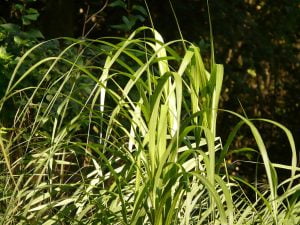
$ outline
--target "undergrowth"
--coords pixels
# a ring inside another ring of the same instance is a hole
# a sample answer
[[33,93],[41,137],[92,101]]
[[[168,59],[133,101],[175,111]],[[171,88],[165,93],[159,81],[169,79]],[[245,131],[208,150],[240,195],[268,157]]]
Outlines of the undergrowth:
[[[205,68],[200,50],[197,46],[181,39],[166,43],[156,30],[146,27],[140,27],[127,38],[102,38],[95,40],[58,39],[41,43],[29,50],[18,62],[4,96],[0,101],[1,114],[11,107],[12,120],[2,121],[0,136],[0,158],[1,162],[0,189],[0,224],[153,224],[157,225],[186,224],[300,224],[299,184],[295,182],[299,178],[295,145],[292,135],[285,127],[276,122],[264,119],[248,119],[234,112],[218,109],[223,77],[223,65],[216,64],[212,53],[210,69]],[[264,191],[238,177],[233,176],[228,172],[225,159],[241,126],[248,126],[257,144],[257,149],[263,160],[268,186]],[[270,123],[284,131],[289,141],[292,154],[290,165],[272,163],[260,133],[254,124],[256,120]],[[225,141],[217,135],[217,113],[231,113],[240,119]],[[68,43],[63,50],[38,60],[32,60],[34,53],[58,42]],[[290,170],[290,178],[278,184],[277,175],[279,169]],[[243,189],[246,184],[255,193],[256,199],[250,200]],[[30,87],[21,84],[33,76],[38,78]],[[174,46],[184,44],[186,50],[180,55]],[[25,68],[24,63],[31,60],[31,65]]]

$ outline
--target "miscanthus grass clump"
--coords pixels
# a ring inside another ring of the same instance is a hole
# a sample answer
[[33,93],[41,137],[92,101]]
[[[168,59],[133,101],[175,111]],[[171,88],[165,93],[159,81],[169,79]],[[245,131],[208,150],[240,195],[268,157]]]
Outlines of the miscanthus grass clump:
[[[267,123],[271,123],[284,131],[289,141],[292,158],[289,166],[270,162],[264,142],[252,119],[245,118],[233,112],[222,110],[237,116],[240,121],[224,141],[217,134],[216,122],[223,75],[223,65],[216,64],[212,53],[210,68],[206,69],[198,47],[184,40],[177,40],[166,43],[158,32],[151,28],[141,27],[125,39],[117,38],[104,38],[93,40],[60,39],[44,42],[31,49],[21,58],[12,75],[5,94],[0,101],[1,113],[3,118],[0,135],[0,224],[153,224],[157,225],[184,224],[300,224],[299,184],[295,182],[299,178],[294,141],[290,132],[284,127],[276,122],[260,119]],[[242,126],[248,126],[257,144],[257,148],[263,160],[268,187],[262,192],[257,187],[229,174],[226,168],[225,158],[235,137]],[[278,184],[276,173],[278,169],[290,170],[290,178]],[[248,199],[241,185],[246,184],[257,195],[253,201]],[[185,45],[184,52],[179,54],[174,47],[180,44]],[[64,50],[56,47],[60,43]]]

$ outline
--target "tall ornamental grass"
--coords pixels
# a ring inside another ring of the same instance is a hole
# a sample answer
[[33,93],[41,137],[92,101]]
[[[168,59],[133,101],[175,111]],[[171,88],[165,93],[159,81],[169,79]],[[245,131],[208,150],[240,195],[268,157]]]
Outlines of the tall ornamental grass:
[[[294,140],[290,132],[277,122],[259,119],[276,126],[284,131],[290,144],[292,156],[290,165],[274,164],[269,159],[266,147],[253,119],[249,119],[230,111],[222,112],[233,114],[241,120],[224,141],[217,134],[216,122],[223,77],[223,65],[216,64],[212,53],[210,69],[206,69],[199,48],[188,41],[178,40],[166,43],[158,32],[152,28],[140,27],[127,38],[104,38],[93,40],[60,39],[44,42],[32,48],[21,58],[12,75],[4,97],[0,100],[1,114],[9,111],[14,119],[2,122],[0,133],[0,223],[4,225],[15,224],[144,224],[162,225],[181,224],[300,224],[300,204],[298,200],[300,185],[295,181],[299,178]],[[242,126],[248,126],[257,144],[257,149],[262,157],[269,187],[262,192],[256,186],[230,174],[227,169],[225,158],[235,137]],[[50,56],[36,59],[35,55],[40,51],[46,51],[55,43],[65,47],[60,52],[52,51]],[[290,170],[290,178],[278,184],[277,169]],[[243,188],[246,184],[255,194],[255,199],[249,199]],[[184,52],[180,53],[176,51],[177,44],[185,44]],[[31,80],[33,76],[32,86],[22,85],[25,80]]]

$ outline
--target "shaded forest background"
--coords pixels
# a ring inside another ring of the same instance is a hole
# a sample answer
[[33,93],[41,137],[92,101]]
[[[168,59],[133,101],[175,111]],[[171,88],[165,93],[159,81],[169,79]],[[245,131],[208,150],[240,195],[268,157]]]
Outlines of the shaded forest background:
[[[299,12],[300,4],[298,0],[282,0],[278,1],[270,0],[237,0],[232,1],[220,0],[209,1],[212,18],[216,60],[225,66],[225,78],[221,102],[221,108],[232,110],[251,117],[262,117],[278,121],[290,129],[294,135],[298,149],[300,145],[300,119],[299,115],[300,105],[300,80],[299,61],[300,55],[299,26],[300,16]],[[40,41],[63,36],[82,38],[96,38],[106,36],[125,36],[139,26],[144,25],[151,26],[146,7],[143,0],[108,0],[25,0],[21,1],[1,0],[0,9],[0,96],[4,93],[10,75],[20,55],[32,46]],[[204,57],[208,59],[210,54],[209,29],[206,0],[171,0],[184,38],[199,45]],[[147,0],[155,28],[168,40],[178,39],[180,36],[170,4],[168,0]],[[280,163],[290,162],[290,157],[285,137],[281,131],[265,124],[258,124],[266,142],[271,160]],[[225,139],[231,129],[238,121],[224,113],[220,113],[218,134]],[[248,138],[249,131],[245,130],[235,142],[236,149],[242,146],[254,147],[253,140]],[[246,164],[241,164],[240,168],[244,166],[247,170],[239,169],[238,173],[251,173],[255,169]],[[256,156],[232,156],[230,160],[252,158]],[[10,115],[1,115],[2,121]]]

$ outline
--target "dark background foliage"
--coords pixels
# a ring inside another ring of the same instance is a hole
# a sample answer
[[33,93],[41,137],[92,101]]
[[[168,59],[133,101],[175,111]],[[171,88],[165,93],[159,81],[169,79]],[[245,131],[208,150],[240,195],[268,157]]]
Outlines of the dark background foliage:
[[[300,4],[298,0],[282,0],[278,1],[270,0],[219,0],[209,2],[212,16],[213,30],[217,63],[225,64],[225,77],[222,96],[221,107],[241,113],[249,117],[262,117],[278,121],[288,127],[294,135],[297,146],[300,146],[300,121],[299,117],[300,103],[299,51],[300,47],[299,36]],[[125,36],[140,25],[146,25],[150,26],[149,17],[143,0],[36,0],[1,0],[0,9],[0,73],[1,77],[0,86],[0,94],[2,95],[14,65],[25,50],[32,46],[40,40],[63,36],[96,38],[110,35]],[[206,0],[171,0],[184,38],[199,45],[204,56],[209,56],[209,29]],[[180,38],[175,19],[168,0],[147,0],[155,28],[168,40]],[[289,162],[290,157],[286,140],[282,132],[272,127],[258,123],[266,142],[272,160],[280,163]],[[226,113],[220,113],[218,134],[225,138],[237,120]],[[235,147],[252,146],[252,140],[249,136],[249,132],[245,130],[235,142]],[[253,155],[244,156],[232,156],[231,160],[250,157],[253,161]],[[251,174],[253,169],[246,164],[247,170],[240,170]]]

